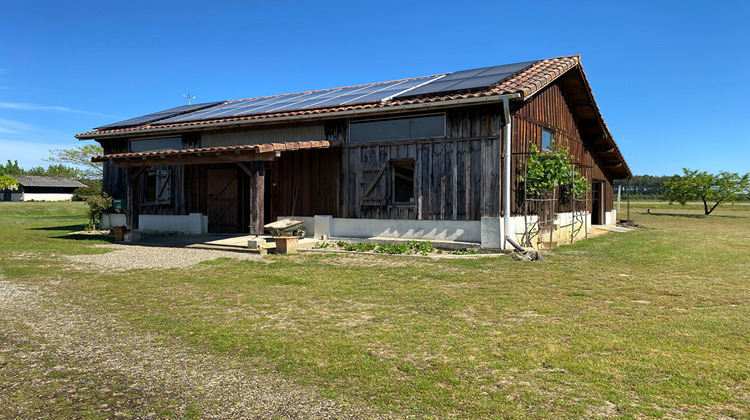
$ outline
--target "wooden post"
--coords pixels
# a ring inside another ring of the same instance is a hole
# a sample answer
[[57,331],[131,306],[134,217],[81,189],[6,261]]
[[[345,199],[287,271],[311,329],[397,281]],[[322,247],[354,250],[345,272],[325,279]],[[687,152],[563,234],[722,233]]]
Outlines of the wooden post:
[[264,202],[265,170],[265,162],[248,162],[247,166],[250,171],[250,209],[249,232],[252,234],[262,234],[264,222]]

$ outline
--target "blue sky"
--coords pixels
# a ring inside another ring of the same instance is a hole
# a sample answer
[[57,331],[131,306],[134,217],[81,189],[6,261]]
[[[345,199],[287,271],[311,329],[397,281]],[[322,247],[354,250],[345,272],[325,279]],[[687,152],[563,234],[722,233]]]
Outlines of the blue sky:
[[192,93],[200,103],[376,82],[579,53],[599,107],[634,174],[671,175],[685,167],[710,171],[749,172],[750,164],[747,148],[750,144],[750,1],[630,1],[626,2],[414,1],[189,1],[65,2],[28,0],[5,3],[0,18],[0,152],[0,161],[17,160],[22,167],[47,166],[48,149],[77,146],[73,135],[101,125],[185,104],[182,94]]

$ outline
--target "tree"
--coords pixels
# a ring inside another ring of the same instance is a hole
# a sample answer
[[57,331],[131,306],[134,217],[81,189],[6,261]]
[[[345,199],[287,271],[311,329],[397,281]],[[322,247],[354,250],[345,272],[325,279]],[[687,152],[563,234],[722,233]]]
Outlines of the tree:
[[17,189],[18,184],[18,180],[14,178],[6,175],[0,175],[0,190],[8,189],[13,190]]
[[[671,203],[675,202],[685,205],[687,201],[701,200],[703,202],[705,215],[709,215],[720,203],[730,203],[735,202],[739,195],[750,191],[750,173],[741,176],[737,173],[721,172],[716,175],[683,168],[684,175],[674,175],[665,184],[665,198]],[[714,203],[710,208],[708,203]]]
[[13,162],[7,159],[7,163],[3,165],[0,165],[0,175],[24,175],[25,171],[19,167],[17,160]]
[[25,175],[56,177],[76,179],[78,180],[86,178],[86,172],[80,169],[60,164],[54,164],[47,167],[48,168],[38,167],[34,167],[26,171],[25,170]]
[[67,149],[53,149],[49,151],[53,156],[44,160],[51,162],[55,162],[65,164],[71,164],[82,169],[85,178],[95,179],[103,177],[103,167],[101,162],[92,162],[90,157],[103,154],[103,150],[101,146],[97,144],[87,144]]

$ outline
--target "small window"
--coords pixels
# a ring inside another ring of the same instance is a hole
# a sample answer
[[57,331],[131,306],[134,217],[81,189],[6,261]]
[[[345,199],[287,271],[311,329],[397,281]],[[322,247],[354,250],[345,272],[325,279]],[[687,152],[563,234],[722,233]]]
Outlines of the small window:
[[147,172],[146,175],[146,189],[145,202],[150,203],[156,202],[157,190],[157,176],[156,172]]
[[394,204],[413,204],[415,201],[414,184],[415,162],[413,161],[392,162],[393,180],[393,200]]
[[351,143],[415,139],[424,138],[438,138],[445,137],[445,114],[436,115],[374,121],[352,122],[350,125],[349,135]]
[[171,137],[167,138],[161,138],[138,140],[131,140],[130,145],[131,152],[161,151],[162,150],[177,150],[182,149],[182,141],[181,137]]
[[545,150],[551,151],[552,149],[553,140],[554,140],[553,132],[545,129],[543,129],[542,132],[542,149]]

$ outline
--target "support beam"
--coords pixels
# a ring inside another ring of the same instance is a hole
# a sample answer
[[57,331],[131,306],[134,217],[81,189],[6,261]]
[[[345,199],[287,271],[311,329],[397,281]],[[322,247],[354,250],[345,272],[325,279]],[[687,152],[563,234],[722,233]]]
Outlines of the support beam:
[[249,232],[252,234],[262,234],[264,222],[264,202],[265,170],[265,162],[256,161],[245,164],[238,162],[241,168],[247,172],[250,177],[250,193],[249,226]]
[[277,159],[279,155],[278,152],[267,152],[265,153],[246,153],[238,155],[221,155],[217,156],[207,155],[172,155],[161,158],[159,156],[149,157],[142,157],[142,159],[113,159],[113,162],[116,167],[132,167],[162,165],[181,165],[204,164],[221,163],[267,161],[272,161]]

